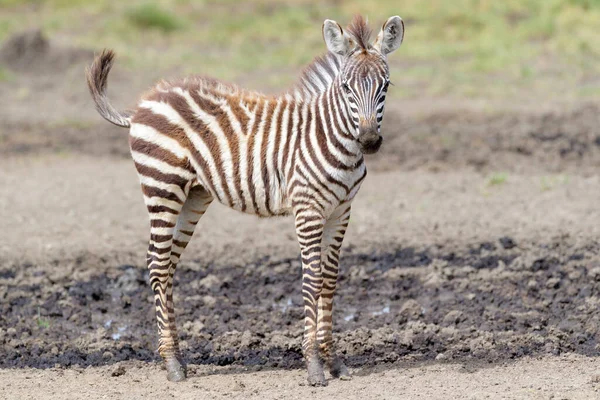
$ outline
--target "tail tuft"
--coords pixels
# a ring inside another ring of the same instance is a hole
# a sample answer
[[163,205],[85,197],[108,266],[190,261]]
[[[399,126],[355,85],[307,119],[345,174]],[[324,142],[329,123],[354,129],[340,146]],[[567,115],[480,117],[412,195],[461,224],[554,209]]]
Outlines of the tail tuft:
[[95,103],[96,109],[103,118],[118,126],[125,127],[130,127],[130,113],[117,111],[110,103],[107,97],[106,92],[108,75],[112,67],[115,55],[112,50],[104,49],[100,55],[96,56],[91,66],[86,69],[86,77],[89,90]]

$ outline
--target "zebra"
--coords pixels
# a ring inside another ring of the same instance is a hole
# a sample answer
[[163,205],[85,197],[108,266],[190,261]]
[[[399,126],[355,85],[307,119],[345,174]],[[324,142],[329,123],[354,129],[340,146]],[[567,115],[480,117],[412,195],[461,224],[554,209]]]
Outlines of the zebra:
[[193,76],[178,80],[162,81],[143,95],[134,111],[117,111],[106,98],[107,78],[114,61],[114,52],[103,50],[86,71],[87,83],[97,110],[102,117],[117,126],[129,128],[129,144],[150,219],[150,236],[147,258],[151,288],[154,294],[159,340],[158,351],[166,366],[168,381],[180,381],[186,379],[186,367],[179,348],[173,301],[173,277],[180,258],[192,236],[196,225],[213,200],[239,211],[264,217],[291,214],[294,218],[302,265],[302,291],[305,315],[302,348],[310,386],[325,386],[324,365],[333,378],[350,379],[349,370],[332,346],[332,306],[338,271],[340,249],[350,218],[351,204],[367,174],[363,155],[377,152],[382,144],[381,125],[387,91],[390,83],[387,56],[402,44],[405,25],[399,16],[392,16],[384,23],[376,39],[371,43],[371,30],[362,16],[356,16],[345,30],[334,20],[324,20],[322,32],[328,52],[316,58],[304,71],[298,83],[290,90],[280,95],[265,95],[205,77]]

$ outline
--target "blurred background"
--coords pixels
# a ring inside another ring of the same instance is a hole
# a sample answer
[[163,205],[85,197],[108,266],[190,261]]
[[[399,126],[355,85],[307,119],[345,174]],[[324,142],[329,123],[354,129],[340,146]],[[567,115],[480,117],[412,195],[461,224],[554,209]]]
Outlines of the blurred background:
[[[283,0],[279,1],[253,0],[242,1],[178,0],[116,2],[108,0],[0,0],[0,42],[25,29],[40,29],[53,44],[91,50],[109,47],[117,51],[120,67],[145,74],[150,70],[173,73],[202,73],[267,89],[283,88],[294,80],[296,70],[324,51],[320,27],[324,18],[335,19],[344,26],[356,12],[367,17],[377,30],[389,15],[400,15],[406,23],[406,39],[402,49],[391,58],[397,89],[394,94],[398,98],[438,96],[509,98],[516,95],[591,96],[600,94],[600,84],[596,77],[599,68],[600,48],[597,32],[600,21],[600,0],[459,0],[451,2],[440,0],[360,0],[338,1]],[[0,71],[0,80],[9,82],[14,72],[5,66]]]
[[[324,1],[292,0],[275,1],[143,0],[120,2],[105,0],[0,0],[0,143],[0,153],[25,152],[82,150],[86,152],[109,152],[127,155],[127,149],[116,130],[101,121],[95,113],[83,82],[83,68],[93,59],[93,53],[106,47],[116,50],[118,60],[110,81],[110,95],[119,107],[133,106],[140,92],[150,87],[157,79],[193,73],[208,75],[269,93],[283,90],[294,82],[302,68],[325,50],[320,26],[325,18],[334,19],[345,26],[356,13],[368,17],[376,35],[382,23],[391,15],[400,15],[406,23],[405,43],[390,59],[393,83],[389,103],[398,105],[396,116],[425,115],[470,110],[494,115],[505,110],[527,110],[540,111],[572,109],[600,98],[600,41],[596,32],[600,22],[600,0],[459,0],[452,2],[440,0],[377,0]],[[111,143],[93,137],[82,139],[81,132],[103,132]]]

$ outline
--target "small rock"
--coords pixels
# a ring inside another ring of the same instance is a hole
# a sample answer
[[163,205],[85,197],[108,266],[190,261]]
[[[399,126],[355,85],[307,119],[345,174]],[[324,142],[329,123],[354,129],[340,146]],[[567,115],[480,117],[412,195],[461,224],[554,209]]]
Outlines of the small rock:
[[507,249],[511,249],[517,246],[517,245],[513,239],[509,237],[505,236],[500,238],[499,241],[503,248],[509,250]]
[[57,356],[59,354],[59,350],[57,346],[53,346],[50,350],[50,353],[55,356]]
[[103,359],[105,360],[109,360],[113,358],[114,357],[113,353],[112,353],[109,351],[105,351],[102,356]]
[[448,326],[455,325],[459,323],[463,320],[463,315],[462,311],[458,310],[453,310],[448,313],[447,313],[442,322],[443,327],[444,326]]
[[202,300],[205,306],[212,307],[216,304],[216,300],[213,296],[207,295],[202,297]]
[[123,295],[121,299],[122,306],[123,308],[127,308],[131,306],[132,301],[131,297],[127,295]]
[[17,332],[15,328],[11,327],[12,328],[8,328],[6,332],[8,336],[15,336]]
[[183,329],[189,333],[196,336],[200,334],[204,328],[205,325],[202,322],[198,321],[186,321],[183,325]]
[[581,271],[577,270],[571,271],[568,275],[569,280],[574,281],[578,280],[582,275]]
[[240,341],[240,348],[245,349],[249,348],[256,344],[258,344],[259,341],[255,338],[253,338],[252,334],[249,330],[245,330],[242,335]]
[[199,285],[204,287],[208,289],[215,288],[216,288],[221,285],[220,284],[220,280],[215,275],[211,274],[210,274],[205,277],[199,281]]
[[422,306],[418,302],[413,299],[406,300],[400,309],[399,314],[405,317],[409,320],[417,320],[422,314]]
[[600,267],[595,267],[588,272],[588,275],[593,279],[597,281],[600,280]]
[[118,377],[123,375],[126,373],[126,369],[121,365],[118,366],[112,370],[111,375],[113,377]]
[[403,346],[405,346],[409,348],[411,348],[413,344],[415,335],[413,331],[411,330],[405,330],[399,335],[398,339],[398,343]]
[[550,278],[546,283],[546,287],[549,289],[555,289],[559,287],[560,283],[560,278]]
[[447,359],[448,357],[443,353],[439,353],[435,358],[436,361],[443,361]]
[[234,391],[244,391],[245,389],[245,384],[241,382],[235,381],[235,382],[232,389]]
[[272,336],[270,341],[270,345],[274,347],[284,348],[288,348],[293,340],[292,340],[286,336],[285,335],[276,333]]

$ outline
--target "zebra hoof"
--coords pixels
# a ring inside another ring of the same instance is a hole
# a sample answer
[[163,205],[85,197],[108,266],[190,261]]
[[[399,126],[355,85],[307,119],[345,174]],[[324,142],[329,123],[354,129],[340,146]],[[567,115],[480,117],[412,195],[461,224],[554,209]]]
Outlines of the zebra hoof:
[[328,384],[325,378],[324,374],[318,375],[310,375],[309,373],[308,379],[308,383],[310,386],[317,387],[324,387],[328,385]]
[[178,382],[186,380],[186,369],[184,365],[175,358],[165,360],[165,364],[167,371],[167,379],[172,382]]
[[330,372],[332,376],[332,377],[347,381],[347,380],[351,380],[352,378],[347,368],[343,362],[339,359],[339,358],[334,361],[330,368]]
[[308,363],[308,385],[313,386],[322,387],[327,386],[327,381],[326,381],[322,365],[319,361],[315,360]]

